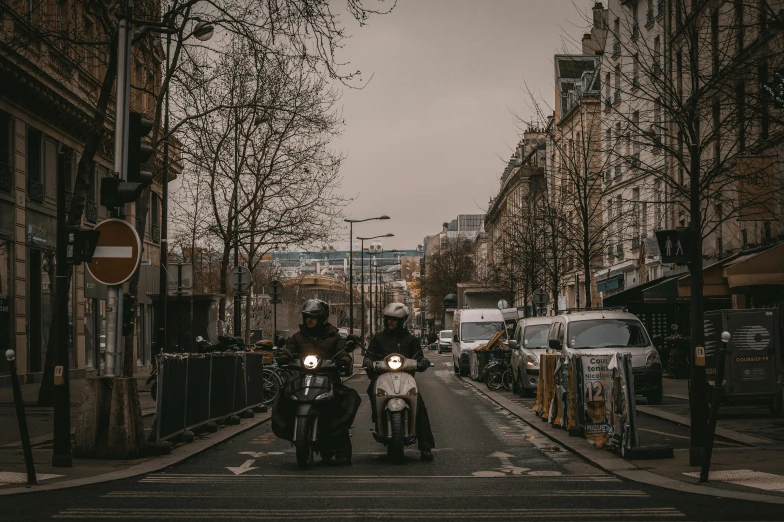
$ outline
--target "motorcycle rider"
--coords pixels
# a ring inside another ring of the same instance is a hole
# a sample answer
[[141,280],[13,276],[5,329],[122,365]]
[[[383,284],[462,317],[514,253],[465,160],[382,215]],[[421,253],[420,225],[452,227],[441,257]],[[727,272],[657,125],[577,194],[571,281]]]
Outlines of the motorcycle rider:
[[[371,380],[367,391],[370,401],[374,423],[376,422],[375,399],[373,395],[373,391],[376,378],[372,371],[372,362],[381,360],[391,354],[399,354],[404,357],[416,359],[418,363],[417,372],[424,372],[430,365],[429,360],[425,358],[419,342],[404,326],[409,314],[408,308],[403,303],[395,302],[385,307],[383,311],[384,329],[373,337],[368,346],[363,365],[367,369],[368,375]],[[418,395],[417,418],[417,439],[422,461],[433,461],[432,451],[435,443],[427,411],[420,391]]]
[[[355,343],[353,339],[342,339],[337,328],[328,322],[329,310],[327,303],[317,299],[311,299],[304,304],[302,311],[303,323],[298,330],[288,341],[279,361],[284,364],[292,359],[303,359],[309,355],[315,355],[322,359],[331,359],[343,374],[349,374],[352,369],[353,360],[349,352]],[[347,466],[351,464],[352,448],[349,430],[361,402],[359,395],[355,390],[343,385],[338,378],[334,385],[335,395],[340,417],[340,427],[332,438],[331,444],[338,465]],[[326,464],[331,460],[331,451],[321,451],[321,457]],[[281,393],[279,406],[286,411],[286,398]],[[345,351],[347,343],[351,343]]]

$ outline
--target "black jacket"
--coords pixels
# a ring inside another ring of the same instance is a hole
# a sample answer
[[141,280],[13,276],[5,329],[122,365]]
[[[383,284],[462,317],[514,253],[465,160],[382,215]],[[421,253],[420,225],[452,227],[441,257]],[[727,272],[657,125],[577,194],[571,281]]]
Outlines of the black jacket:
[[296,359],[303,358],[308,355],[316,355],[323,359],[331,359],[336,363],[341,361],[350,366],[352,363],[352,356],[344,350],[346,340],[341,337],[337,328],[326,322],[323,332],[318,335],[311,335],[306,332],[304,326],[300,324],[300,330],[289,339],[286,345],[286,351],[289,353],[283,355],[282,359]]
[[365,357],[365,362],[380,360],[391,354],[399,354],[407,358],[413,358],[418,361],[425,358],[419,341],[407,329],[400,329],[392,330],[384,329],[373,337],[368,346]]

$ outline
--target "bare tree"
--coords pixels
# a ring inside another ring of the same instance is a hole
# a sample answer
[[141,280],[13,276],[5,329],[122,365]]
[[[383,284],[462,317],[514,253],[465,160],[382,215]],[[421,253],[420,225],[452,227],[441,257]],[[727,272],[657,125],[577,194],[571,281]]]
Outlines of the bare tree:
[[443,311],[442,306],[445,296],[451,293],[457,293],[458,283],[464,283],[472,281],[475,272],[474,267],[473,245],[471,240],[463,236],[444,238],[439,249],[426,257],[426,265],[425,276],[421,282],[421,292],[425,297],[429,315],[436,317],[441,316]]

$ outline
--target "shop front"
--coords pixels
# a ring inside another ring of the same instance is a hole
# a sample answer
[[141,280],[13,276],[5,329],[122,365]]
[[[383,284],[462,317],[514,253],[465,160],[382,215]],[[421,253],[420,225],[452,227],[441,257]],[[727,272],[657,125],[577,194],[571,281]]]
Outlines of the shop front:
[[[6,349],[13,347],[12,328],[13,276],[12,278],[13,254],[14,204],[0,199],[0,354],[4,353]],[[5,357],[0,356],[0,382],[3,376],[9,375],[8,363]]]

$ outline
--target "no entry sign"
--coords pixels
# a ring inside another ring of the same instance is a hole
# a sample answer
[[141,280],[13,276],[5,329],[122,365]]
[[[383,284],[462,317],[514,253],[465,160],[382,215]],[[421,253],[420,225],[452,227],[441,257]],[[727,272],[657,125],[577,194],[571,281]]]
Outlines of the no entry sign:
[[94,228],[101,232],[92,260],[87,266],[92,276],[99,282],[109,286],[119,285],[128,280],[135,271],[140,261],[141,247],[140,239],[134,227],[126,221],[118,219],[109,219],[102,222]]

